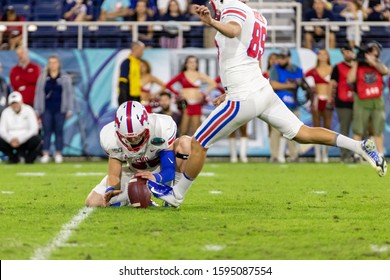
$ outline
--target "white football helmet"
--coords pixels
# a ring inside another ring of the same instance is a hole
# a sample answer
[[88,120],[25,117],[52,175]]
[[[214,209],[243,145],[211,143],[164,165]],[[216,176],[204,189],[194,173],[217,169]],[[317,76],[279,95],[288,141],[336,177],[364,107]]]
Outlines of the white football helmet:
[[115,121],[115,125],[117,140],[118,144],[123,148],[123,150],[128,156],[133,157],[143,153],[146,148],[146,144],[149,139],[150,134],[149,129],[148,113],[144,107],[141,103],[134,101],[129,101],[120,105],[116,113]]

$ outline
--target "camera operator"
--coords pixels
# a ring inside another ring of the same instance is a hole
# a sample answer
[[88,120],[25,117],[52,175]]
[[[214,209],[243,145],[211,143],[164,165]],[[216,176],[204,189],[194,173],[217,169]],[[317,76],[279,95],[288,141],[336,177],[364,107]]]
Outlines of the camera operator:
[[[275,92],[285,104],[294,114],[298,116],[298,104],[296,96],[298,88],[302,82],[304,76],[301,68],[291,63],[291,54],[289,49],[282,49],[278,55],[278,64],[274,65],[270,70],[269,79],[270,79],[270,83]],[[270,135],[271,162],[285,162],[284,149],[285,151],[285,140],[279,131],[272,127]],[[292,141],[289,141],[288,146],[290,161],[298,161],[298,148],[296,142]],[[281,144],[279,141],[283,139]]]
[[355,140],[362,140],[365,135],[367,134],[369,122],[371,121],[372,130],[379,153],[383,154],[383,135],[385,120],[385,110],[383,96],[383,86],[384,88],[383,76],[388,73],[388,69],[379,59],[382,47],[378,42],[373,41],[359,49],[356,59],[353,63],[347,77],[348,83],[355,86],[357,95],[354,96],[353,115],[353,119],[352,128]]

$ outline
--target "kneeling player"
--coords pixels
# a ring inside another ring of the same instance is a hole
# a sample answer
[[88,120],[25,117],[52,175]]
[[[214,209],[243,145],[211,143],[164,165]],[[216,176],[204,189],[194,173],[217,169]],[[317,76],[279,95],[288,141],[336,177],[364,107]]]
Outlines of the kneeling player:
[[[127,186],[130,179],[134,176],[139,176],[145,179],[162,183],[166,183],[180,179],[181,173],[184,169],[191,147],[191,137],[185,136],[176,139],[176,124],[170,116],[158,114],[148,114],[146,110],[139,102],[130,101],[121,104],[116,113],[115,121],[104,126],[100,133],[100,139],[101,145],[109,156],[108,165],[108,173],[96,187],[92,189],[86,200],[86,206],[91,207],[122,206],[128,205],[129,201],[127,193]],[[122,166],[123,162],[127,164]]]

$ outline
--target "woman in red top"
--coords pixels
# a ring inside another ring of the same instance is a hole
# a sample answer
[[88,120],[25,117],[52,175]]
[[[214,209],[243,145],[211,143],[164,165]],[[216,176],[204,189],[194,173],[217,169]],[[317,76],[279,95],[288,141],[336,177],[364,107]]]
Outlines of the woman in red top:
[[[324,49],[318,51],[317,59],[317,63],[316,67],[308,71],[305,75],[307,83],[312,87],[314,93],[311,102],[311,110],[313,127],[320,127],[322,122],[322,126],[325,128],[330,129],[333,112],[333,106],[332,93],[328,91],[329,87],[330,77],[332,71],[332,67],[330,64],[330,59],[328,51]],[[321,162],[328,163],[328,146],[322,146],[322,155],[321,153],[321,145],[315,145],[315,162]]]
[[[141,59],[140,60],[141,83],[141,93],[140,100],[141,104],[145,107],[148,113],[152,113],[152,100],[159,96],[165,89],[165,84],[159,79],[153,75],[151,73],[151,67],[148,61]],[[156,84],[159,86],[159,90],[155,92],[151,92],[152,87]]]
[[[201,124],[202,104],[205,98],[216,86],[216,82],[205,74],[198,71],[198,61],[197,57],[191,55],[186,57],[182,70],[179,74],[174,77],[166,84],[166,88],[176,95],[178,97],[182,99],[186,102],[186,107],[184,111],[180,127],[180,131],[181,135],[192,135]],[[202,93],[200,89],[202,82],[207,83],[208,85],[206,92]],[[181,91],[176,91],[173,86],[177,83],[181,85]]]

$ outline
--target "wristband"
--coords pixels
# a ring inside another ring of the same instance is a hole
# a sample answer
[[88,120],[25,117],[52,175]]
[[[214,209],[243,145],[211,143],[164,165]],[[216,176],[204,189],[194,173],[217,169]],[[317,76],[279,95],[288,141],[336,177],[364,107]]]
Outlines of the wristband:
[[105,190],[105,194],[106,193],[110,191],[116,190],[117,189],[111,186],[110,186]]

